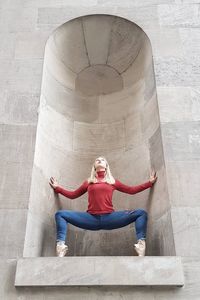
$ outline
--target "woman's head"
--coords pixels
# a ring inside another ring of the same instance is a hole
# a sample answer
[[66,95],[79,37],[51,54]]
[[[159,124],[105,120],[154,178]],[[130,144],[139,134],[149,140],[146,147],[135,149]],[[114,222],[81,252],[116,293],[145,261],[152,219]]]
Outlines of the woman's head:
[[94,165],[95,171],[101,170],[105,169],[106,171],[108,163],[107,162],[105,158],[103,157],[99,157],[95,159]]
[[115,182],[115,180],[111,173],[109,165],[105,157],[101,156],[101,157],[96,158],[93,164],[90,177],[88,179],[88,183],[93,182],[93,183],[97,182],[96,175],[97,171],[100,170],[105,170],[105,181],[110,184],[114,184]]

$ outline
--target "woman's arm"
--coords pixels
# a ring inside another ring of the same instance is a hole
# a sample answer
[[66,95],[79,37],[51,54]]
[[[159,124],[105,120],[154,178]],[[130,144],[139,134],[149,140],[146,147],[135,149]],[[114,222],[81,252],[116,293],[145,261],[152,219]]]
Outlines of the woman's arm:
[[146,182],[142,184],[135,186],[129,186],[124,184],[118,180],[116,178],[115,182],[115,186],[117,190],[128,194],[135,194],[144,190],[153,186],[153,183],[149,181]]
[[116,189],[122,192],[130,194],[135,194],[153,186],[154,183],[156,182],[157,178],[156,172],[153,170],[152,170],[149,181],[146,182],[140,185],[134,186],[129,186],[122,183],[120,181],[116,179],[115,181],[115,185]]
[[62,194],[62,195],[71,199],[74,199],[79,197],[85,193],[86,193],[88,185],[88,184],[87,180],[85,180],[78,189],[77,189],[73,191],[66,190],[66,189],[56,184],[57,185],[52,185],[52,181],[50,184],[54,189],[55,192],[58,193]]

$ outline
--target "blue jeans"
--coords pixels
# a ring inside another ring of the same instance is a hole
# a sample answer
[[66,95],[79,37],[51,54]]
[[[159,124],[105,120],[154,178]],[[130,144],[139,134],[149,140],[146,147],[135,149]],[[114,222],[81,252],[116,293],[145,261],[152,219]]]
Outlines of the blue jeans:
[[69,210],[61,210],[57,211],[55,215],[56,225],[57,234],[56,241],[65,241],[67,232],[68,223],[80,228],[90,230],[101,230],[99,229],[110,230],[115,229],[129,225],[131,223],[135,222],[135,227],[136,231],[137,239],[146,239],[146,233],[148,216],[146,211],[142,209],[136,209],[134,210],[129,210],[115,211],[110,213],[102,214],[97,215],[86,212],[75,211]]

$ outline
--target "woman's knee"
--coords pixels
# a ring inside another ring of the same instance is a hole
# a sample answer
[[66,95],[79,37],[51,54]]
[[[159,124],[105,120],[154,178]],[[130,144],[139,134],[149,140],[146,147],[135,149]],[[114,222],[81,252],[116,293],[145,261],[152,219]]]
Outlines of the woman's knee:
[[148,214],[146,210],[142,209],[138,209],[138,212],[140,215],[145,217],[148,218]]
[[[64,210],[58,210],[55,214],[55,218],[62,217],[64,212]],[[66,211],[65,212],[66,214]]]

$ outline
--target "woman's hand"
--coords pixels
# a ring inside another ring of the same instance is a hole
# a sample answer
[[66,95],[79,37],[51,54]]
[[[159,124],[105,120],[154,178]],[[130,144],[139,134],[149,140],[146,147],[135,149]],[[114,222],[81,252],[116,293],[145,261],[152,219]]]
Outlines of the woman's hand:
[[52,177],[51,177],[49,182],[50,186],[54,189],[58,186],[58,182],[55,180],[57,179],[55,179]]
[[150,175],[150,177],[149,181],[154,184],[157,179],[157,176],[155,171],[152,171]]

